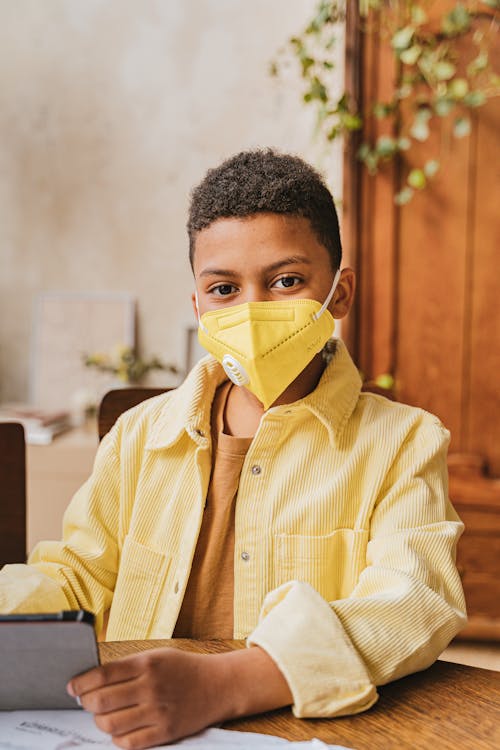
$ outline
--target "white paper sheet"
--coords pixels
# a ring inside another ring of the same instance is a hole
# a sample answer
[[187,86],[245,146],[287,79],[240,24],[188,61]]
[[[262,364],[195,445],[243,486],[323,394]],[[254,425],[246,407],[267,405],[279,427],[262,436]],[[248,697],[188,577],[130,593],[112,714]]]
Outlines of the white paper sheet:
[[[116,748],[108,735],[100,731],[95,725],[91,714],[78,710],[64,711],[10,711],[0,712],[0,750],[99,750],[103,748]],[[290,742],[285,739],[271,735],[215,729],[209,729],[197,735],[164,747],[173,748],[178,747],[205,750],[248,750],[257,748],[261,750],[280,748],[287,750],[298,748],[313,750],[328,748],[332,750],[350,750],[337,745],[327,745],[316,739],[305,742]]]

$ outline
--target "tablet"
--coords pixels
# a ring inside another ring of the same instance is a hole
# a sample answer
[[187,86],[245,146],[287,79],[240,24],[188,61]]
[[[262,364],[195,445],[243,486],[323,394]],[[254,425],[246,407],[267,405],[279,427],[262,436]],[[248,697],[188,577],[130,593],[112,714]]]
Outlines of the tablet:
[[0,615],[0,710],[35,709],[74,709],[78,707],[75,699],[67,694],[66,685],[71,678],[98,665],[99,659],[94,627],[94,616],[83,610],[46,614],[30,614]]

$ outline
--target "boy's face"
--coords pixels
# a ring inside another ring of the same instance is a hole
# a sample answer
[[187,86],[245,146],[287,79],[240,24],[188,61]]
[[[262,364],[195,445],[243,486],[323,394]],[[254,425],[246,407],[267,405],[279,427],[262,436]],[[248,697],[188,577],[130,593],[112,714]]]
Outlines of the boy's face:
[[[311,227],[309,220],[304,218],[270,213],[261,213],[243,219],[235,218],[220,218],[196,236],[193,268],[198,296],[199,314],[212,310],[254,301],[281,301],[291,298],[313,299],[321,303],[326,299],[334,279],[335,272],[331,265],[329,253],[317,238]],[[334,317],[341,318],[349,311],[354,290],[354,275],[351,269],[344,269],[337,288],[328,308]],[[193,304],[196,308],[193,294]]]

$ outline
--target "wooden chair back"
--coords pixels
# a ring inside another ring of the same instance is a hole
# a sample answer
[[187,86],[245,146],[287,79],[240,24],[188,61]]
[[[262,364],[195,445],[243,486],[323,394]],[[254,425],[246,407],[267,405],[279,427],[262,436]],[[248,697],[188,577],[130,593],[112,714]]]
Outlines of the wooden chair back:
[[26,458],[24,430],[20,423],[2,422],[0,426],[0,568],[6,563],[24,563],[26,559]]
[[122,413],[145,400],[164,393],[171,389],[167,388],[131,387],[112,390],[106,393],[101,402],[98,415],[98,429],[99,441],[103,438],[111,428]]

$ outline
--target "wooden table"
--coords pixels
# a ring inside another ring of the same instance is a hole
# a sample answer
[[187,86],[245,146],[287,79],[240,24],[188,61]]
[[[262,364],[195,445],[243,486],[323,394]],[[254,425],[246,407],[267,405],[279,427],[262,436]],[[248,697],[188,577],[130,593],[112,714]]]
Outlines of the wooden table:
[[[380,698],[372,709],[356,716],[327,719],[296,719],[288,708],[226,724],[224,728],[277,735],[292,740],[305,740],[317,737],[327,743],[344,745],[359,750],[500,750],[500,672],[497,672],[439,661],[426,671],[415,674],[379,688]],[[193,641],[182,639],[167,640],[130,641],[99,643],[102,662],[107,662],[138,651],[168,646],[198,653],[217,653],[245,646],[242,641]]]

